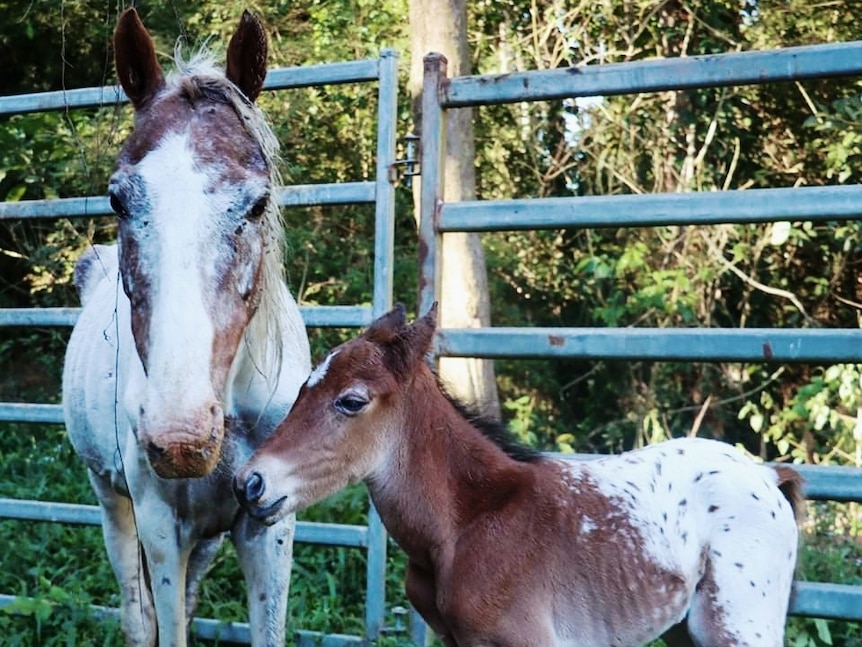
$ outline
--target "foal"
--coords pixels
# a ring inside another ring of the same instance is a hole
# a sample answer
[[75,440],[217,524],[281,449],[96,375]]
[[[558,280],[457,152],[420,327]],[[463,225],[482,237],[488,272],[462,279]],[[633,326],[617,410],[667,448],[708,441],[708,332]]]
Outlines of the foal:
[[288,416],[235,477],[234,488],[241,503],[252,516],[269,523],[320,500],[351,483],[364,480],[387,529],[408,555],[407,595],[419,612],[449,647],[613,646],[640,645],[663,635],[673,645],[725,646],[736,645],[781,646],[796,558],[798,535],[796,514],[802,502],[801,479],[793,470],[757,465],[724,443],[700,439],[678,439],[614,457],[578,462],[555,460],[501,443],[486,423],[472,419],[443,392],[425,360],[435,331],[436,309],[409,326],[401,309],[395,309],[375,322],[363,335],[333,350],[308,378]]

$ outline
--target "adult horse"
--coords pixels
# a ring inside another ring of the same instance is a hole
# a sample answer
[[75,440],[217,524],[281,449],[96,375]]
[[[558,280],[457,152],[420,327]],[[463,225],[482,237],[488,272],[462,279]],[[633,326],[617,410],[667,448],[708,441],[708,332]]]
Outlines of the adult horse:
[[277,201],[277,140],[254,102],[266,76],[266,38],[261,22],[245,11],[227,50],[226,70],[217,69],[209,56],[197,55],[166,77],[156,59],[154,43],[133,8],[121,14],[113,37],[118,78],[135,111],[134,130],[123,146],[109,183],[110,202],[119,220],[119,245],[92,247],[77,264],[74,278],[84,307],[68,344],[63,380],[64,417],[72,444],[85,463],[101,508],[106,548],[120,587],[122,628],[129,646],[184,646],[200,581],[227,531],[231,533],[248,587],[252,645],[283,645],[294,522],[290,516],[269,527],[241,512],[230,490],[234,471],[271,432],[290,407],[310,367],[308,342],[300,313],[283,280],[281,246],[282,229]]
[[387,529],[408,555],[407,595],[448,647],[617,647],[641,645],[662,635],[670,645],[780,647],[796,560],[801,478],[794,470],[757,465],[725,443],[697,438],[677,439],[617,456],[577,462],[555,460],[506,442],[499,426],[473,417],[443,392],[425,360],[435,332],[435,311],[409,326],[399,308],[377,320],[363,335],[333,350],[311,374],[285,421],[236,475],[236,494],[251,515],[272,523],[354,482],[364,480]]

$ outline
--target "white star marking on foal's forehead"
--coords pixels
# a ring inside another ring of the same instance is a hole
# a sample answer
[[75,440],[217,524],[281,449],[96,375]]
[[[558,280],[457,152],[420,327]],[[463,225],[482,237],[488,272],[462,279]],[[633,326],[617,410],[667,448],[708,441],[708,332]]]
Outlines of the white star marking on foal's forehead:
[[307,381],[307,386],[310,388],[315,386],[325,378],[331,362],[333,358],[337,355],[338,351],[337,350],[330,353],[311,373]]

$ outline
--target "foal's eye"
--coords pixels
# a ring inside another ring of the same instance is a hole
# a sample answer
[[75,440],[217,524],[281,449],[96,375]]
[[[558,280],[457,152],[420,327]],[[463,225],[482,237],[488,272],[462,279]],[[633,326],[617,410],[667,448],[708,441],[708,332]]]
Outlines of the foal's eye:
[[259,199],[252,208],[247,212],[246,218],[251,221],[259,221],[265,213],[269,202],[269,196]]
[[361,412],[368,405],[368,400],[355,394],[349,394],[337,398],[334,403],[336,410],[345,415],[352,416]]
[[115,194],[110,194],[109,199],[111,208],[120,219],[126,219],[129,217],[129,213],[125,206],[119,198]]

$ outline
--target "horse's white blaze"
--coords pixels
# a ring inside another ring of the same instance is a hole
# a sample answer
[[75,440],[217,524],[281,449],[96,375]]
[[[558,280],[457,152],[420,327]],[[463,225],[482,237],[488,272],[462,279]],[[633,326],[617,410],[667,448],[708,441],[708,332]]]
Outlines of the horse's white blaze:
[[206,223],[216,211],[215,196],[207,194],[208,177],[196,168],[190,151],[187,133],[169,135],[137,165],[136,171],[144,181],[152,207],[151,227],[158,243],[152,250],[157,266],[148,272],[154,281],[151,297],[152,309],[149,330],[148,373],[157,377],[158,389],[148,389],[145,398],[149,415],[173,418],[177,412],[188,411],[214,399],[209,372],[214,333],[212,323],[201,295],[206,293],[201,278],[215,273],[210,267],[214,257],[205,247],[196,254],[193,250],[200,249]]
[[338,351],[336,350],[327,355],[325,359],[312,371],[307,381],[307,386],[310,388],[315,386],[321,382],[325,378],[333,358],[337,355]]

